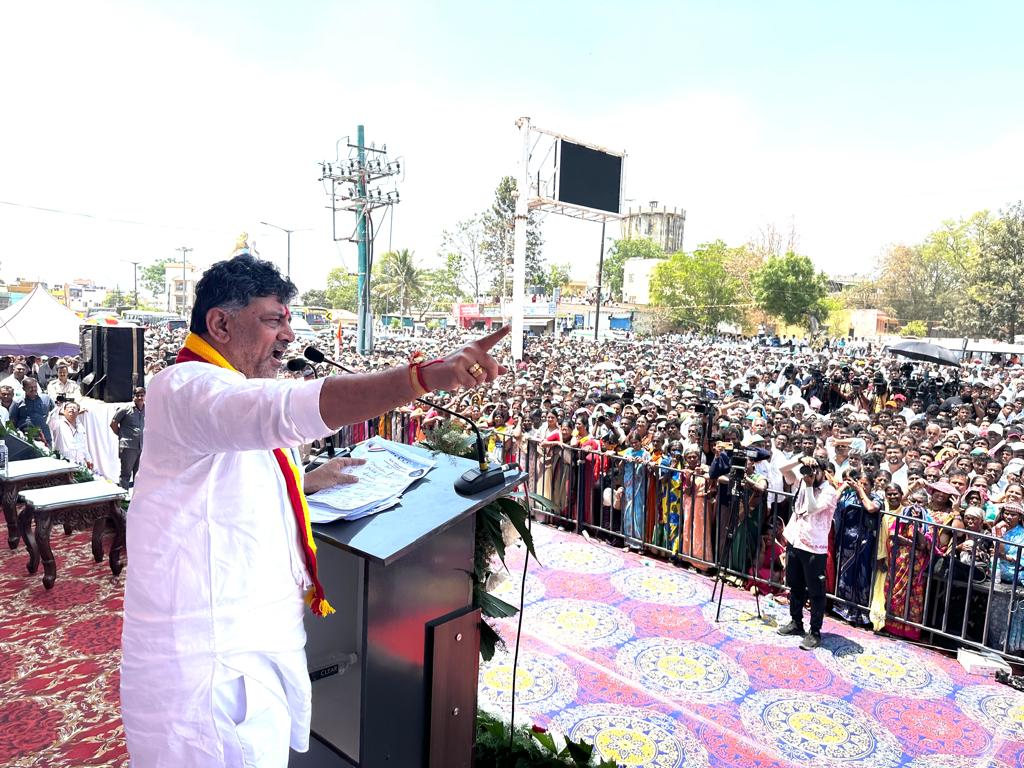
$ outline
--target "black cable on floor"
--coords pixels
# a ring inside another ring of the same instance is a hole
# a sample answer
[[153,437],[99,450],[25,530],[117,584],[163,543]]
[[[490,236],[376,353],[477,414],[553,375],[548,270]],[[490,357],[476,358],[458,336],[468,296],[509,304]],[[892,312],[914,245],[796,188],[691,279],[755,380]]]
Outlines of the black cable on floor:
[[[513,659],[511,693],[510,728],[509,748],[511,749],[514,736],[515,697],[518,659],[523,618],[525,611],[525,598],[526,578],[530,555],[528,548],[524,559],[523,574],[521,584],[519,614]],[[524,484],[524,492],[527,510],[527,527],[532,536],[532,507],[530,502],[529,483],[529,477],[527,472],[527,478]]]

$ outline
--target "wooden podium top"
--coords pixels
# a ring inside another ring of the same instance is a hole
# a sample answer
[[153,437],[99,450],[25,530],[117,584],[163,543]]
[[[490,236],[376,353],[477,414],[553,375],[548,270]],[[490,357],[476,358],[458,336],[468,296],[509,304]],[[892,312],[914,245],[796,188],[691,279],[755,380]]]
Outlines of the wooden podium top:
[[339,521],[327,524],[313,524],[312,529],[318,545],[329,544],[387,566],[399,559],[420,542],[442,531],[518,486],[527,476],[520,471],[508,471],[506,483],[474,496],[461,496],[454,491],[454,483],[465,471],[476,466],[475,461],[430,452],[419,447],[402,445],[403,450],[416,452],[435,461],[436,465],[428,474],[405,491],[398,506],[355,521]]

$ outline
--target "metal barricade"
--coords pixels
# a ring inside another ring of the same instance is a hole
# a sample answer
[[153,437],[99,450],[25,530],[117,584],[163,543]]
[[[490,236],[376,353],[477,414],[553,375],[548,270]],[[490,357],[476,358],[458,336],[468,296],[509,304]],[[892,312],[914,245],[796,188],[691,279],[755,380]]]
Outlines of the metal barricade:
[[[492,453],[503,461],[517,461],[529,477],[529,489],[539,503],[533,510],[546,521],[581,533],[585,531],[630,548],[706,572],[716,571],[734,585],[764,594],[785,592],[785,546],[781,534],[795,494],[771,488],[754,500],[745,490],[731,494],[727,476],[714,480],[700,471],[532,439],[519,439],[499,431],[492,435]],[[868,626],[916,641],[924,635],[932,642],[953,649],[961,646],[994,650],[1011,661],[1024,662],[1024,542],[1017,544],[911,513],[869,512],[861,505],[856,513],[839,516],[833,529],[828,568],[828,595],[833,613],[855,625]],[[345,446],[378,434],[405,443],[417,442],[418,423],[406,412],[397,412],[344,428],[338,435]]]

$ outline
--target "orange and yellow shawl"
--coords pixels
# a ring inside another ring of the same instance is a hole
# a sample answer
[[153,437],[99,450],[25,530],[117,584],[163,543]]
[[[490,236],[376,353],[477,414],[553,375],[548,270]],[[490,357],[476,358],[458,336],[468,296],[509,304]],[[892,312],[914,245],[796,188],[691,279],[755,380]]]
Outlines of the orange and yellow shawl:
[[[300,473],[287,451],[278,448],[271,451],[283,476],[289,501],[294,515],[299,533],[299,542],[312,583],[312,585],[305,598],[313,613],[318,616],[323,617],[335,612],[326,599],[317,574],[316,548],[311,529],[309,511],[302,485]],[[184,345],[177,355],[176,362],[203,362],[231,370],[237,370],[216,350],[198,335],[190,332],[185,340]]]

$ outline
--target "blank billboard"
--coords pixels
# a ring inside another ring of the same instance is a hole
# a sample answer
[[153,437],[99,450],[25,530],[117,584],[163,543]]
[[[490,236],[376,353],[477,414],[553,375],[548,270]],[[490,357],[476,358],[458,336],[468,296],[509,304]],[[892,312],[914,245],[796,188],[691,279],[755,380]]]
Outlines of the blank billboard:
[[621,209],[620,202],[623,157],[600,151],[562,139],[559,143],[558,184],[558,201],[613,213],[619,213]]

